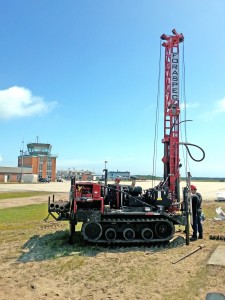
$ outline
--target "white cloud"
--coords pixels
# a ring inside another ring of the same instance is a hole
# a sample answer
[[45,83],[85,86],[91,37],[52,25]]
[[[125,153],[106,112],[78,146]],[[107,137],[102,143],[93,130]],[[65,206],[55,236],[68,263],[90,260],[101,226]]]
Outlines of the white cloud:
[[223,113],[225,112],[225,96],[224,98],[215,102],[215,105],[213,110],[208,112],[204,114],[204,117],[207,119],[212,119],[218,116],[218,114]]
[[186,105],[183,101],[180,105],[180,109],[182,110],[186,108],[185,107],[189,109],[190,108],[197,108],[201,105],[197,102],[188,104],[186,102]]
[[10,119],[14,118],[30,116],[46,113],[53,108],[57,104],[54,102],[46,103],[44,99],[40,97],[34,96],[30,90],[23,87],[14,86],[4,90],[0,90],[0,119]]
[[218,109],[216,110],[219,112],[224,112],[225,110],[225,96],[224,98],[218,101],[217,104]]

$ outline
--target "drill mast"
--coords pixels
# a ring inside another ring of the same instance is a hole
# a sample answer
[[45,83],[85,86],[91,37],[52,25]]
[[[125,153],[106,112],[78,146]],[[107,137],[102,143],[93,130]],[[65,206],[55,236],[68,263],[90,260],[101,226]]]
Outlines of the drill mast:
[[163,34],[160,38],[164,41],[161,46],[165,47],[165,61],[164,104],[164,137],[161,142],[164,143],[164,156],[162,160],[164,164],[164,182],[166,182],[172,197],[172,201],[179,200],[179,179],[180,175],[179,170],[180,165],[179,152],[179,117],[180,113],[179,98],[179,43],[183,42],[184,38],[183,34],[178,34],[174,28],[172,31],[173,35],[167,35]]

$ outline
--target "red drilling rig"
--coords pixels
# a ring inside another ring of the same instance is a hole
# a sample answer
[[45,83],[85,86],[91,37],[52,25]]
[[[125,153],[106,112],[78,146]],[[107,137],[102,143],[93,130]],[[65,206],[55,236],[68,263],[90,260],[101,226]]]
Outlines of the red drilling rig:
[[83,182],[77,182],[75,178],[71,178],[70,198],[66,201],[59,200],[49,199],[48,210],[50,215],[58,221],[69,221],[70,227],[70,242],[74,242],[75,231],[75,227],[78,222],[82,222],[81,234],[86,241],[97,244],[106,243],[111,244],[126,243],[139,244],[169,242],[173,237],[175,232],[175,225],[185,225],[187,229],[186,232],[186,241],[188,241],[188,188],[184,188],[183,195],[183,204],[181,206],[179,185],[180,177],[179,170],[180,166],[179,151],[179,127],[180,123],[179,118],[180,113],[179,100],[179,45],[184,39],[183,35],[173,30],[171,36],[163,34],[161,38],[163,42],[162,46],[165,47],[165,87],[164,110],[164,137],[162,141],[164,145],[164,156],[162,160],[164,164],[164,180],[155,187],[144,190],[139,186],[131,185],[122,185],[119,178],[112,184],[107,184],[107,170],[105,170],[105,183]]

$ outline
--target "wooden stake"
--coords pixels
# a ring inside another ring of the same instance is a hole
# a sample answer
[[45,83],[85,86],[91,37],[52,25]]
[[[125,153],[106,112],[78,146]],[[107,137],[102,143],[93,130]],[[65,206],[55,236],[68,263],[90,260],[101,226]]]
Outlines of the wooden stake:
[[199,248],[197,248],[184,256],[177,260],[171,263],[174,264],[182,260],[196,252],[206,246],[203,244],[202,244],[197,247]]

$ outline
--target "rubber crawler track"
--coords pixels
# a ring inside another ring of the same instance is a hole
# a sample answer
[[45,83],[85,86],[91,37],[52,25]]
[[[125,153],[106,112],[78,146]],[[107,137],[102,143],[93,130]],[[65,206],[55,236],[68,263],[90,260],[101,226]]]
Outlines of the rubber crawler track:
[[[142,251],[146,252],[146,254],[155,252],[164,251],[168,249],[171,249],[179,247],[185,245],[185,239],[181,236],[177,236],[177,237],[170,241],[162,243],[156,243],[147,245],[139,244],[141,245],[135,244],[136,245],[122,244],[112,244],[114,245],[108,244],[96,244],[97,247],[98,245],[98,249],[102,249],[113,250],[117,252],[138,251]],[[87,246],[89,242],[86,241]],[[93,247],[93,243],[90,243],[92,245]]]

